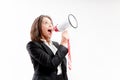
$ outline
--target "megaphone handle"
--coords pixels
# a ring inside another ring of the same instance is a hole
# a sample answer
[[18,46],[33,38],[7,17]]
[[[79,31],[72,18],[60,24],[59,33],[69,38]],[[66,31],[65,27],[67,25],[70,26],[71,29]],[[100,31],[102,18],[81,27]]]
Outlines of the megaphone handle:
[[72,63],[70,50],[70,40],[68,40],[68,67],[70,71],[72,66],[71,65],[71,63]]

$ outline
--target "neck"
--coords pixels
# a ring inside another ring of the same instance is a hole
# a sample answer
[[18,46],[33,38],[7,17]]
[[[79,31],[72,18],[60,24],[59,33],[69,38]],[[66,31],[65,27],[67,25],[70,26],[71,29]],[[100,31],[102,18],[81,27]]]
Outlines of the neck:
[[50,44],[50,39],[45,41],[48,42],[46,43]]
[[45,40],[49,45],[50,43],[50,38],[46,38],[42,37],[43,41]]

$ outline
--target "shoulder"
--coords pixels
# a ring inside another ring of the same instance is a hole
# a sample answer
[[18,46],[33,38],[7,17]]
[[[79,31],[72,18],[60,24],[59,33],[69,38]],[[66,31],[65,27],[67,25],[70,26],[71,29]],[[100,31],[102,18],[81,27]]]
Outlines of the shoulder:
[[40,47],[41,46],[39,42],[33,41],[29,41],[26,46],[28,48],[26,49],[33,47],[38,47],[39,46]]
[[34,41],[30,41],[27,43],[27,47],[33,45],[35,45],[35,42]]

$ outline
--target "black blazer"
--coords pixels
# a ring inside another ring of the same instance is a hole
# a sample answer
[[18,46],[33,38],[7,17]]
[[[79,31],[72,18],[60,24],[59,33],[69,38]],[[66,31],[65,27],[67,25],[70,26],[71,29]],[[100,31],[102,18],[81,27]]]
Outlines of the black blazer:
[[30,41],[27,45],[27,49],[30,55],[31,60],[34,68],[34,75],[32,80],[56,80],[57,72],[57,68],[60,63],[61,63],[62,74],[64,79],[64,80],[68,80],[67,75],[66,59],[65,57],[68,51],[68,49],[62,45],[60,45],[56,42],[53,42],[53,43],[56,47],[58,49],[55,55],[53,53],[50,48],[46,45],[45,46],[44,42],[39,42],[41,43]]

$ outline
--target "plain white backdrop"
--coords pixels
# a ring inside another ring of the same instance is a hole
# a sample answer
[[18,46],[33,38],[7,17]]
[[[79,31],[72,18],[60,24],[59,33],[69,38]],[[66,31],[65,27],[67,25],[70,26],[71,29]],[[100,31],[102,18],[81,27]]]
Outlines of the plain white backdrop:
[[[0,56],[0,80],[32,80],[33,72],[33,67],[30,58],[26,49],[26,45],[30,40],[30,30],[33,20],[38,16],[42,14],[46,14],[52,17],[55,26],[57,24],[66,18],[69,13],[71,13],[75,15],[78,21],[79,25],[78,29],[69,28],[71,46],[72,64],[72,71],[68,72],[70,79],[71,80],[120,80],[120,1],[118,0],[5,0],[1,0],[0,3]],[[54,33],[52,39],[59,42],[61,38],[61,34],[60,32],[58,33]]]

